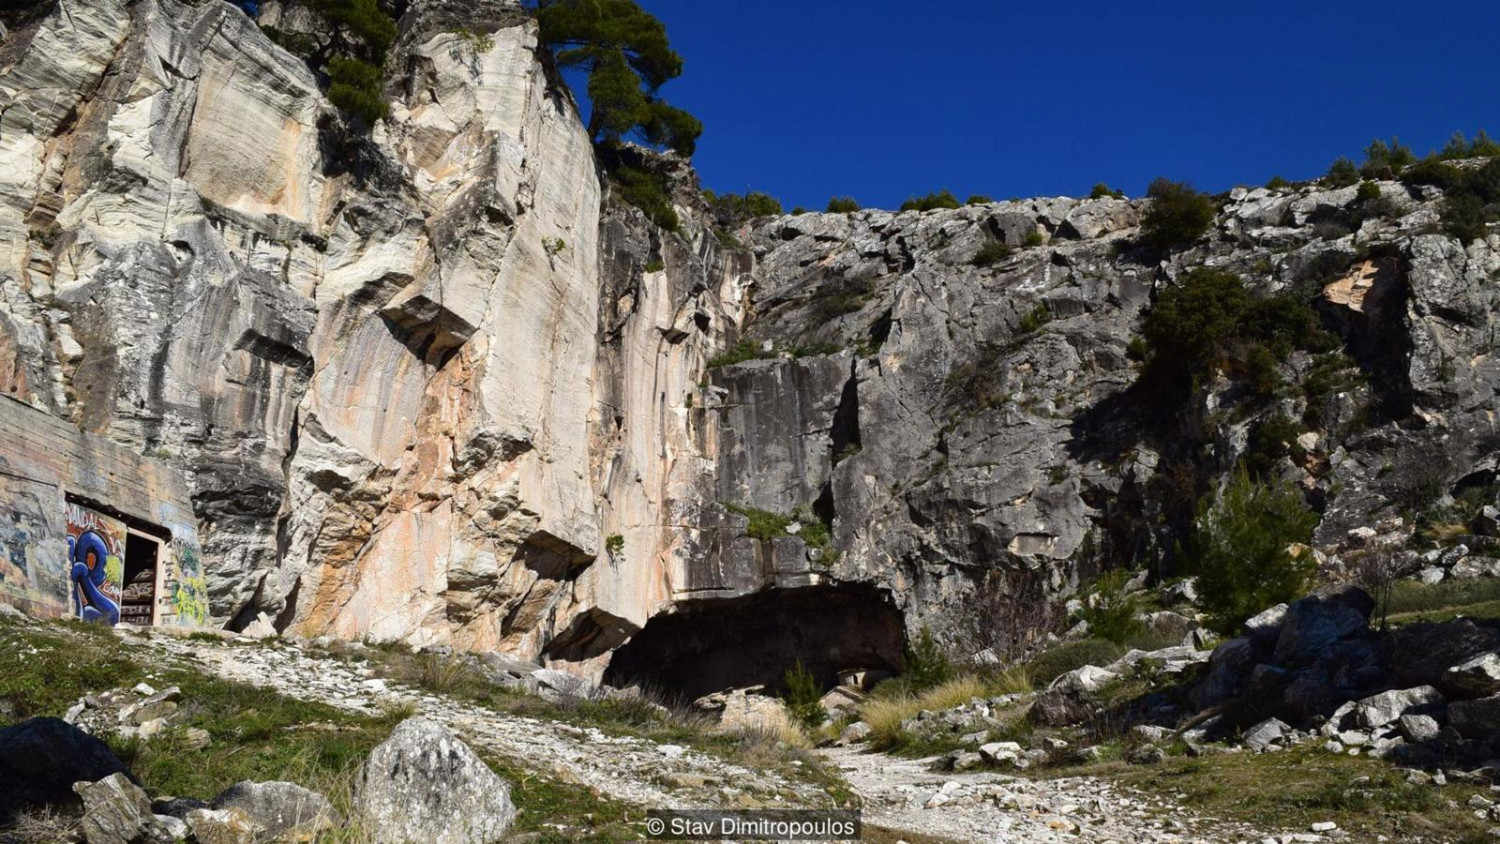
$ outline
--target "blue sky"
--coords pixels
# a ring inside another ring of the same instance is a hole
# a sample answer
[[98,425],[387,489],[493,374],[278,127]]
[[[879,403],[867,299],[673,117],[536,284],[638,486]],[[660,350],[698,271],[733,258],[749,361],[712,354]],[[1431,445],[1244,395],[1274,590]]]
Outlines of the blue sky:
[[1372,137],[1397,135],[1420,154],[1441,146],[1454,129],[1500,131],[1500,90],[1494,70],[1493,34],[1500,30],[1500,3],[1414,5],[1383,0],[1363,2],[1062,2],[831,0],[639,0],[662,20],[686,64],[684,75],[662,89],[663,97],[699,116],[707,127],[694,160],[707,187],[721,191],[765,190],[792,205],[821,209],[831,195],[852,195],[868,207],[896,207],[906,196],[946,187],[961,196],[1079,195],[1101,180],[1137,196],[1153,176],[1164,175],[1216,191],[1281,175],[1294,180],[1319,175],[1338,154],[1356,156]]

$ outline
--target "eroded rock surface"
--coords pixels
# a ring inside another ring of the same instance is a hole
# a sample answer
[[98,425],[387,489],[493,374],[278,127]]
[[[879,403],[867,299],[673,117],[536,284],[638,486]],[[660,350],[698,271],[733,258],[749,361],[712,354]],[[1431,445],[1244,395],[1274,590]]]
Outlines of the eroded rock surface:
[[[103,0],[30,16],[0,42],[0,286],[0,390],[190,471],[215,620],[235,627],[505,652],[599,679],[622,644],[643,639],[641,665],[661,664],[651,626],[727,619],[684,658],[725,688],[764,682],[795,656],[820,671],[893,668],[904,635],[928,626],[945,641],[985,647],[973,613],[1029,584],[1065,592],[1095,553],[1133,562],[1170,559],[1197,497],[1246,453],[1265,419],[1303,420],[1269,471],[1301,485],[1320,512],[1319,545],[1345,545],[1420,489],[1449,496],[1495,484],[1496,238],[1464,245],[1436,229],[1440,191],[1383,182],[1380,214],[1360,205],[1354,189],[1234,190],[1205,239],[1165,260],[1135,249],[1143,203],[1109,198],[1020,200],[929,212],[784,215],[717,233],[689,166],[670,157],[640,156],[667,177],[683,227],[667,233],[602,187],[599,161],[566,88],[538,55],[536,27],[512,0],[407,3],[384,79],[392,115],[366,135],[348,127],[310,72],[230,3]],[[1232,378],[1209,379],[1182,413],[1161,414],[1139,390],[1130,344],[1153,297],[1200,264],[1237,272],[1257,293],[1298,292],[1342,342],[1340,354],[1296,352],[1274,363],[1292,389],[1263,402]],[[744,608],[839,607],[859,589],[858,622],[826,648],[774,641],[734,665],[712,657],[761,630]],[[1489,556],[1467,553],[1429,565],[1440,576],[1492,572]],[[1009,256],[977,267],[977,251],[1001,242]],[[1299,645],[1269,620],[1256,635]],[[651,676],[616,667],[621,686]]]

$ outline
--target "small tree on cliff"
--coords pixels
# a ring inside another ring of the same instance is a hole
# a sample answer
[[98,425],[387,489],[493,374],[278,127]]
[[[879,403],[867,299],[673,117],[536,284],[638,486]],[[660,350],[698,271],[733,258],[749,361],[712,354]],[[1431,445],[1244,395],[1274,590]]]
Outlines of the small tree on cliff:
[[588,130],[597,143],[615,143],[633,136],[657,147],[667,147],[685,156],[691,156],[703,127],[700,121],[687,112],[667,104],[658,95],[659,87],[682,73],[682,58],[670,48],[663,23],[631,0],[538,0],[536,11],[542,44],[552,49],[559,67],[581,69],[588,74],[587,92],[591,109]]
[[1259,483],[1242,468],[1237,470],[1223,493],[1203,509],[1196,524],[1191,549],[1202,604],[1215,631],[1233,634],[1245,620],[1269,606],[1299,598],[1310,584],[1317,565],[1306,546],[1319,519],[1306,506],[1299,491],[1289,483]]

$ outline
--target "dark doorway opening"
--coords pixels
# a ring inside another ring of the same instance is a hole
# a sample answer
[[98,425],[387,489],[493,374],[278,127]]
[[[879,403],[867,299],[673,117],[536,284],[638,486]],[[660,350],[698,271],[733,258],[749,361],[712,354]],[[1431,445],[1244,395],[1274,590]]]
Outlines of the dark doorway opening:
[[614,653],[604,681],[618,688],[638,684],[690,700],[722,690],[760,685],[779,690],[786,672],[800,661],[826,689],[837,685],[840,672],[856,668],[895,673],[900,667],[905,639],[903,618],[884,591],[860,584],[768,590],[741,598],[688,602],[670,615],[657,616]]
[[120,622],[150,627],[155,620],[156,588],[161,551],[161,544],[159,540],[132,530],[127,533],[120,610]]

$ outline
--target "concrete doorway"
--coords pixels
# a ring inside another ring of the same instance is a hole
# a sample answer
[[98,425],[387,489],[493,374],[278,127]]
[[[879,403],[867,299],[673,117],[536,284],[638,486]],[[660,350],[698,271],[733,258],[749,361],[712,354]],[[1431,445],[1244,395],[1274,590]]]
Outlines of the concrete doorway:
[[131,528],[127,531],[120,613],[120,622],[144,626],[153,626],[158,622],[157,596],[161,575],[161,562],[164,556],[163,542],[159,539]]

